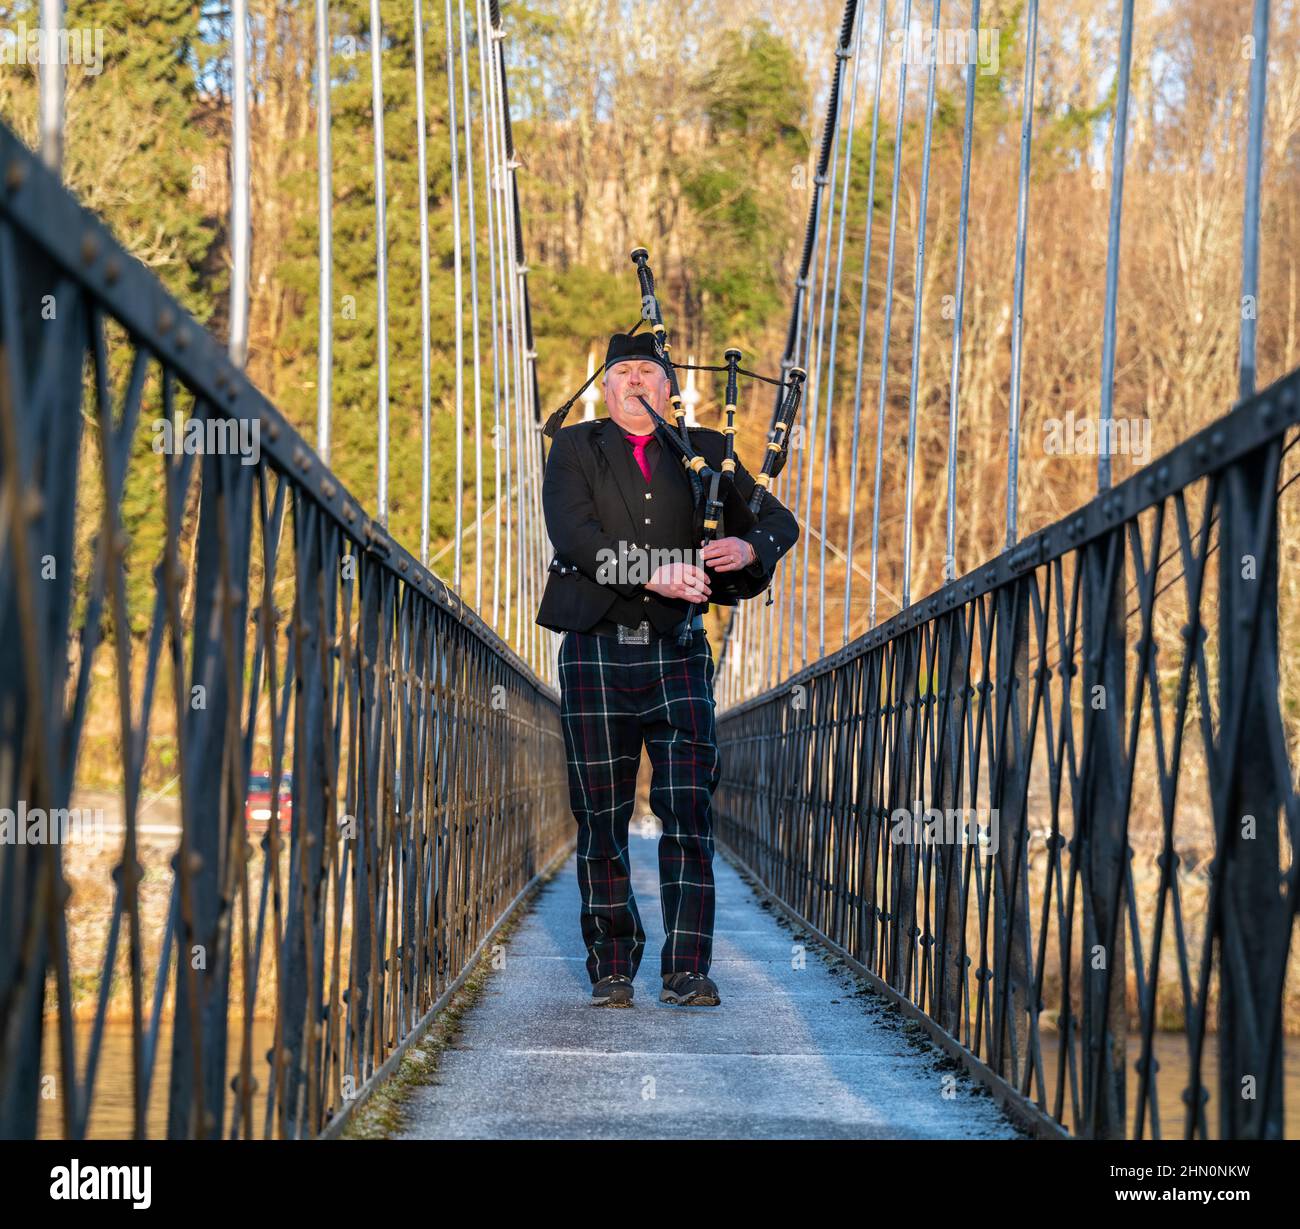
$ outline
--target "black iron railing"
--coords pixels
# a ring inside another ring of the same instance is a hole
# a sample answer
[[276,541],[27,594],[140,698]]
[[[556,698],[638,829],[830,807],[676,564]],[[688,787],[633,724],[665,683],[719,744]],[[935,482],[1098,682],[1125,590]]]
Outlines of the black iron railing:
[[[373,521],[219,347],[6,130],[0,126],[0,803],[12,813],[69,814],[90,721],[106,711],[116,725],[120,860],[98,875],[110,898],[91,934],[103,958],[88,963],[70,936],[87,882],[69,882],[76,843],[5,840],[0,849],[0,1136],[32,1137],[53,1103],[52,1135],[84,1137],[96,1112],[105,1034],[126,1014],[131,1134],[188,1137],[310,1136],[335,1128],[450,995],[514,900],[567,848],[571,834],[556,695],[459,599]],[[167,859],[146,849],[139,817],[143,776],[156,739],[174,747],[178,821]],[[170,422],[182,411],[227,446],[200,454],[141,446],[145,407]],[[123,531],[123,503],[145,469],[155,485],[159,557],[143,559]],[[142,569],[153,575],[142,614],[127,598]],[[249,797],[250,777],[268,775],[260,807]]]
[[771,894],[915,1016],[1035,1130],[1103,1137],[1282,1137],[1285,1124],[1284,1044],[1300,1013],[1294,934],[1300,887],[1295,713],[1280,704],[1281,676],[1300,630],[1294,603],[1279,603],[1279,495],[1291,485],[1284,463],[1300,417],[1300,373],[1292,373],[1098,499],[765,693],[719,715],[724,774],[716,799],[718,837]]

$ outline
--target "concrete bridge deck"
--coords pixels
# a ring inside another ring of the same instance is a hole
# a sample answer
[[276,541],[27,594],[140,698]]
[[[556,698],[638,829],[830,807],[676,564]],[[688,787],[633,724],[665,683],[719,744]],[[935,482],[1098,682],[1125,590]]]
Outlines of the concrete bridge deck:
[[[506,943],[504,966],[491,974],[478,1001],[466,1014],[459,1040],[442,1055],[436,1084],[412,1089],[405,1106],[406,1128],[395,1138],[1017,1138],[1021,1134],[984,1090],[968,1078],[919,1028],[885,1003],[836,958],[773,911],[720,854],[715,859],[717,910],[712,975],[723,999],[717,1008],[680,1008],[658,1002],[662,918],[658,898],[656,840],[641,839],[635,830],[631,839],[634,889],[648,937],[631,1010],[593,1008],[584,961],[574,857],[542,888]],[[807,951],[802,968],[794,958],[801,943]]]

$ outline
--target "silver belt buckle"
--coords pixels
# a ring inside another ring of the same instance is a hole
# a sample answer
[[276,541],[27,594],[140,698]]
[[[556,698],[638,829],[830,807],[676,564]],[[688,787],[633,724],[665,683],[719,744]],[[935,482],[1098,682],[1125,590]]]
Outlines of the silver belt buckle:
[[644,620],[634,629],[618,623],[617,630],[617,643],[622,644],[649,645],[650,641],[650,632],[648,620]]

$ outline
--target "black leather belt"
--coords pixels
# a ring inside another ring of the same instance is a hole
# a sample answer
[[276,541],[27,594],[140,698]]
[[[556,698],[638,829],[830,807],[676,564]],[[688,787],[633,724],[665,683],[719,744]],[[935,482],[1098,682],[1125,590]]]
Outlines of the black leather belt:
[[[589,628],[585,634],[592,634],[610,637],[618,637],[620,625],[616,621],[604,618]],[[676,628],[664,633],[659,632],[646,619],[642,624],[642,628],[646,629],[650,640],[669,638],[675,636]],[[697,612],[692,619],[692,630],[703,630],[703,615]],[[637,629],[624,627],[624,635],[635,633]]]

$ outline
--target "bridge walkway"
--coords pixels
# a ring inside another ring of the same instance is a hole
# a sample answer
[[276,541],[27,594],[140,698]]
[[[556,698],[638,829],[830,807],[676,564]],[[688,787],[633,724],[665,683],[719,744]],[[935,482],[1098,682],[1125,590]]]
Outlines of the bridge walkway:
[[442,1054],[436,1084],[413,1088],[405,1107],[405,1128],[394,1138],[1018,1138],[1020,1133],[986,1092],[970,1079],[916,1026],[863,984],[839,959],[772,909],[720,853],[714,858],[717,893],[714,958],[710,971],[723,998],[719,1007],[685,1008],[659,1003],[659,951],[664,935],[658,898],[657,839],[643,839],[635,827],[631,839],[633,885],[648,939],[631,1009],[593,1008],[579,924],[575,855],[543,886],[505,943],[503,966],[492,971],[453,1045]]

